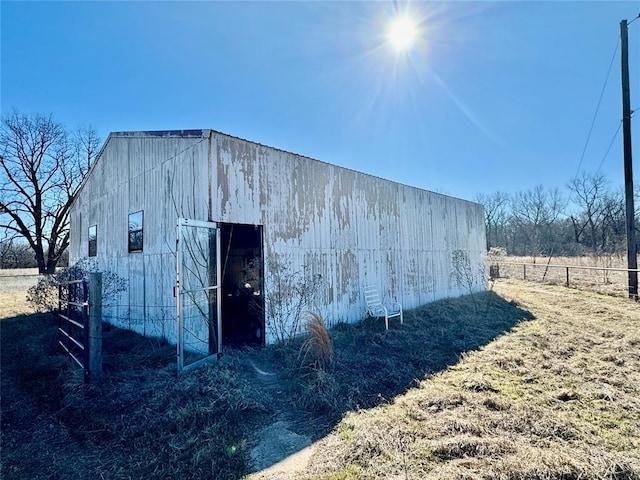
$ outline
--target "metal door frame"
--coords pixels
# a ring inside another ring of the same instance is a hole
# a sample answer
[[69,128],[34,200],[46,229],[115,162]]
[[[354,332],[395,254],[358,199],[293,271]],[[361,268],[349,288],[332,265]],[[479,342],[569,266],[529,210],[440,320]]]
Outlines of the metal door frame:
[[[176,282],[174,294],[176,298],[177,328],[177,363],[178,373],[181,373],[209,361],[217,359],[218,355],[222,350],[222,329],[221,306],[221,281],[220,248],[220,231],[217,223],[183,218],[178,218],[177,223],[176,252]],[[216,305],[217,351],[202,359],[188,365],[184,366],[184,330],[182,306],[182,295],[189,292],[182,290],[182,266],[183,254],[182,250],[184,241],[183,232],[185,227],[207,228],[216,230],[216,250],[215,254],[216,274],[216,285],[210,285],[202,290],[215,290]]]

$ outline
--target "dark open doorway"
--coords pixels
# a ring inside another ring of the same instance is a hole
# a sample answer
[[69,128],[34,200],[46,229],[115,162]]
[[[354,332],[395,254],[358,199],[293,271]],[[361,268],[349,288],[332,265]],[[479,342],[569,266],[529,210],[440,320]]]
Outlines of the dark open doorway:
[[221,312],[222,320],[222,340],[223,346],[241,347],[246,346],[263,346],[265,341],[264,300],[263,292],[264,278],[264,263],[262,243],[262,226],[256,225],[231,224],[219,223],[221,244],[222,294]]

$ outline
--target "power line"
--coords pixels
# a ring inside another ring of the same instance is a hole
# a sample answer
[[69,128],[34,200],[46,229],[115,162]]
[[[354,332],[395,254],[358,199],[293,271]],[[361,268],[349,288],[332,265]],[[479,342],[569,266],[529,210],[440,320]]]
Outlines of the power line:
[[622,122],[620,122],[616,131],[601,161],[600,162],[596,171],[596,175],[600,170],[611,149],[611,148],[615,141],[620,131],[622,126]]
[[597,105],[590,127],[587,137],[580,159],[578,167],[574,176],[574,180],[577,178],[583,163],[586,152],[597,117],[608,81],[611,71],[620,43],[620,35],[618,37],[615,48],[610,62],[605,80],[599,97]]

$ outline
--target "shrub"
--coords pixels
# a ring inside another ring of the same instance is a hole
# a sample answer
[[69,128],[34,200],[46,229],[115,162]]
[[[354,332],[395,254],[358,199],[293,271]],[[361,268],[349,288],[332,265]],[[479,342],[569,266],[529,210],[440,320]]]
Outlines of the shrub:
[[[94,273],[99,271],[97,261],[90,259],[84,258],[72,266],[61,269],[53,274],[47,275],[40,277],[37,284],[29,288],[27,294],[27,302],[38,312],[43,312],[52,311],[58,308],[58,285],[64,282],[78,280],[88,280],[90,273]],[[128,281],[113,272],[107,271],[102,271],[103,277],[102,281],[103,285],[103,289],[102,296],[104,306],[128,288]]]
[[300,334],[304,312],[317,307],[318,297],[325,283],[320,274],[312,273],[310,267],[306,265],[299,271],[295,270],[290,260],[277,255],[271,255],[268,260],[268,272],[270,287],[264,299],[264,307],[257,303],[252,306],[260,311],[263,307],[268,323],[267,327],[279,344],[292,345],[296,337]]
[[486,266],[483,261],[473,265],[467,251],[461,250],[456,250],[452,252],[451,265],[452,266],[451,279],[457,286],[470,295],[472,295],[481,287],[485,281]]

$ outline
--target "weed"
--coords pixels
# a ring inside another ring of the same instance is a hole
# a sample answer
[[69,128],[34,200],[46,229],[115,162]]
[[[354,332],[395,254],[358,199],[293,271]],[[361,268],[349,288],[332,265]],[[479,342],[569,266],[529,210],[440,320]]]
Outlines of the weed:
[[461,250],[455,250],[452,254],[451,261],[452,271],[451,276],[456,285],[467,294],[471,295],[473,300],[473,293],[484,287],[485,283],[485,262],[482,261],[477,264],[472,264],[468,252]]
[[310,318],[306,324],[306,329],[309,335],[302,344],[299,353],[299,358],[301,367],[326,371],[330,368],[333,360],[333,345],[325,324],[323,319],[318,314],[312,313],[308,313]]
[[330,474],[322,478],[322,480],[359,480],[361,477],[361,473],[362,469],[355,465],[351,465],[335,473]]

